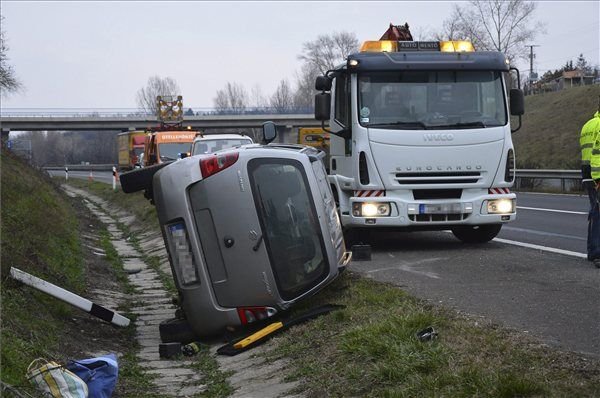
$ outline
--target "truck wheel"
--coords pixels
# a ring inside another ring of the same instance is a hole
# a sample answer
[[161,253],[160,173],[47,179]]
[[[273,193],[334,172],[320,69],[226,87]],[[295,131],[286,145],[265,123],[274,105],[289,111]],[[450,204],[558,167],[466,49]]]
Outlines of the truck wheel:
[[487,224],[489,225],[462,226],[454,227],[451,232],[460,240],[464,243],[485,243],[491,240],[497,236],[501,230],[502,224]]
[[145,168],[137,169],[121,174],[120,177],[121,186],[124,193],[131,193],[147,189],[152,190],[152,178],[156,172],[170,163],[171,162],[150,166]]
[[188,321],[184,319],[173,318],[160,323],[159,328],[160,336],[162,343],[178,342],[186,344],[197,340],[197,336],[193,331]]

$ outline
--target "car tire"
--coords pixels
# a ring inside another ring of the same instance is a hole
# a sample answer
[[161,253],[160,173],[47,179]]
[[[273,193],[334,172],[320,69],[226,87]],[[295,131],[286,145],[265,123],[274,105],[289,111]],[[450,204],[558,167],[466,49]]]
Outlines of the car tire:
[[159,328],[160,336],[162,343],[178,342],[185,344],[198,340],[188,321],[184,319],[173,318],[160,323]]
[[120,175],[120,181],[123,192],[127,193],[131,193],[144,190],[152,190],[152,180],[155,173],[170,163],[163,163],[161,164],[155,165],[139,169],[135,169]]
[[452,228],[452,232],[455,236],[457,238],[464,243],[472,243],[479,244],[488,242],[496,237],[499,233],[502,227],[502,224],[488,224],[486,225],[476,225],[472,226],[470,225],[460,226]]

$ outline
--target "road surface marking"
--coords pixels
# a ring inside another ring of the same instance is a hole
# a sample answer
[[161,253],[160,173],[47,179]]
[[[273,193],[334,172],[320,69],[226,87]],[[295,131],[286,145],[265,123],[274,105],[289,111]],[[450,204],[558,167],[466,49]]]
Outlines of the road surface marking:
[[581,258],[587,259],[587,253],[582,253],[576,252],[555,248],[527,243],[510,240],[498,238],[494,238],[493,241],[508,244],[529,248],[534,249],[560,254]]
[[548,209],[542,208],[525,207],[521,206],[517,206],[517,209],[533,210],[538,211],[555,212],[560,213],[575,214],[584,215],[588,215],[588,212],[569,211],[565,210]]
[[535,230],[515,227],[503,226],[502,230],[514,231],[519,232],[523,232],[545,236],[551,236],[563,238],[579,240],[586,241],[587,239],[583,237],[563,234],[554,233]]

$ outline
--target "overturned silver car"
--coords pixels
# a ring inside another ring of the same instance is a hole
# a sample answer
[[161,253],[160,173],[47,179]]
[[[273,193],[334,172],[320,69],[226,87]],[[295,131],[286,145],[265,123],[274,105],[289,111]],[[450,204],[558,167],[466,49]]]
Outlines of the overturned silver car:
[[[229,326],[236,327],[265,319],[289,307],[297,301],[315,293],[334,280],[350,260],[351,255],[346,250],[335,203],[322,160],[324,153],[313,148],[293,145],[265,145],[253,144],[178,160],[145,175],[142,179],[131,175],[122,180],[123,190],[128,193],[142,188],[150,189],[157,211],[186,322],[197,336],[216,334]],[[274,125],[266,123],[265,138],[274,137]]]

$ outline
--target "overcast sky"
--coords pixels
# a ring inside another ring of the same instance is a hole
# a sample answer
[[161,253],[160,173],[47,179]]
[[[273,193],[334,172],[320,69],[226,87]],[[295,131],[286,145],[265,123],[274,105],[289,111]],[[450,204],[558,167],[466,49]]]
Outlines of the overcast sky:
[[[259,85],[265,95],[270,95],[281,79],[288,78],[291,84],[301,65],[297,58],[303,42],[313,40],[320,34],[343,30],[355,32],[360,41],[378,39],[391,22],[398,24],[408,22],[414,35],[423,32],[438,30],[451,11],[453,2],[220,2],[31,2],[2,0],[1,11],[5,18],[2,28],[8,40],[10,63],[27,90],[2,100],[2,108],[135,108],[135,94],[152,75],[174,77],[181,88],[185,107],[212,107],[215,92],[229,81],[242,83],[249,92],[254,85]],[[556,1],[538,2],[536,20],[546,23],[546,33],[538,36],[531,44],[537,44],[535,67],[541,74],[549,69],[556,69],[583,53],[591,64],[600,64],[600,2],[594,1]],[[528,63],[519,63],[519,67],[524,74],[529,68]]]

